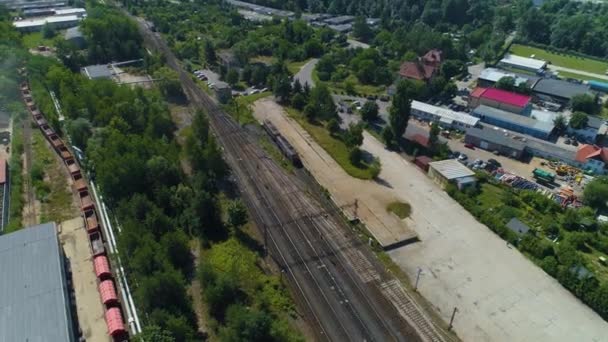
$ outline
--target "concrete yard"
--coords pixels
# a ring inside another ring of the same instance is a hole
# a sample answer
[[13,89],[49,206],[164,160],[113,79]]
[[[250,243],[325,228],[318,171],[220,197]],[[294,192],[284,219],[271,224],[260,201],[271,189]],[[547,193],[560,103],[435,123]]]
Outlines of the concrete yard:
[[421,242],[402,247],[389,252],[394,261],[414,280],[419,266],[423,271],[419,285],[419,292],[430,301],[444,319],[448,321],[454,307],[458,308],[454,326],[456,332],[465,341],[608,341],[608,323],[576,298],[551,277],[479,222],[431,181],[424,173],[395,153],[386,150],[383,145],[370,135],[365,134],[363,149],[380,158],[383,168],[380,176],[400,194],[401,198],[412,205],[412,216],[405,221],[417,232]]
[[[608,341],[608,323],[577,299],[552,278],[480,223],[429,179],[422,171],[396,153],[386,150],[382,144],[366,132],[362,148],[380,159],[383,166],[379,182],[358,180],[348,176],[335,162],[294,120],[287,118],[283,110],[270,99],[256,101],[254,108],[257,120],[268,117],[293,145],[300,154],[306,167],[329,192],[338,205],[347,205],[357,198],[361,208],[366,208],[367,212],[357,214],[370,230],[382,238],[417,234],[421,241],[394,249],[389,253],[393,260],[414,280],[419,267],[423,269],[418,290],[431,304],[445,321],[449,321],[453,308],[459,308],[454,323],[454,331],[465,341]],[[392,214],[386,214],[385,206],[395,199],[411,203],[412,213],[403,226]]]
[[59,237],[63,249],[66,256],[69,260],[71,266],[79,325],[83,335],[87,342],[106,342],[110,341],[108,335],[101,301],[93,266],[91,251],[89,247],[88,237],[84,228],[84,222],[81,216],[61,223]]
[[[351,178],[324,149],[314,142],[313,138],[296,122],[287,116],[281,107],[271,99],[266,98],[254,102],[254,116],[260,121],[267,119],[274,123],[284,136],[290,141],[301,156],[305,166],[315,177],[318,182],[331,193],[335,203],[344,209],[346,215],[352,217],[356,216],[365,221],[371,233],[382,246],[388,246],[398,244],[416,237],[416,234],[395,216],[386,211],[386,206],[395,200],[396,196],[389,187],[382,187],[374,182]],[[357,213],[355,214],[355,198],[357,202]]]

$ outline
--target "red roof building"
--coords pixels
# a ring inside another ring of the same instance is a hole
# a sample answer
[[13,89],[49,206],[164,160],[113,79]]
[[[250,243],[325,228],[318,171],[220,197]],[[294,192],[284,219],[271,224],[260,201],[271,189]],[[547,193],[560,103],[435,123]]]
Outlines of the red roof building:
[[442,61],[442,54],[441,50],[434,49],[429,51],[423,56],[414,61],[403,63],[400,68],[399,75],[404,78],[413,79],[427,82],[428,81],[433,78],[438,71]]
[[513,92],[495,88],[479,88],[479,87],[470,92],[470,104],[472,107],[476,107],[481,104],[527,116],[531,113],[531,97]]
[[586,144],[582,144],[577,151],[575,158],[576,161],[582,164],[581,166],[585,169],[592,170],[596,173],[602,174],[604,171],[605,165],[608,164],[608,148],[602,147],[595,145]]

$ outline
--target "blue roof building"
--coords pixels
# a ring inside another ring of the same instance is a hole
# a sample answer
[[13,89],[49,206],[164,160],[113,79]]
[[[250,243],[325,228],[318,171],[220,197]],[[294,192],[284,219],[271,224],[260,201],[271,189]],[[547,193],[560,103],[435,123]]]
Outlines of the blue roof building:
[[481,119],[482,122],[504,128],[516,132],[524,134],[541,139],[547,140],[553,131],[555,125],[551,122],[544,122],[525,116],[516,114],[491,107],[483,105],[481,105],[473,110],[472,115]]

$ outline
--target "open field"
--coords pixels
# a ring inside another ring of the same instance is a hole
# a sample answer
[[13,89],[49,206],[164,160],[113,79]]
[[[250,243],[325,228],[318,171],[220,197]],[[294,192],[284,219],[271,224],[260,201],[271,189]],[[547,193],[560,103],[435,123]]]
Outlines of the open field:
[[542,49],[524,45],[517,44],[513,44],[509,50],[513,53],[525,57],[530,57],[530,55],[534,54],[536,58],[551,62],[551,64],[568,68],[581,70],[584,71],[604,75],[608,68],[608,62],[604,62],[593,59],[575,56],[562,53],[555,53]]
[[581,80],[585,81],[586,80],[594,80],[602,82],[606,82],[606,80],[597,77],[593,77],[565,71],[560,70],[559,72],[559,76],[563,78],[569,78]]
[[[41,32],[33,32],[31,33],[25,34],[23,37],[23,41],[24,45],[28,48],[33,48],[37,47],[41,45],[49,46],[53,46],[54,44],[53,39],[44,39]],[[59,35],[63,34],[62,32],[58,32],[57,35]]]
[[322,82],[326,84],[330,90],[334,93],[341,93],[346,91],[346,84],[349,82],[353,84],[356,93],[364,96],[371,95],[382,95],[385,91],[385,87],[383,86],[365,85],[360,82],[355,75],[350,74],[344,81],[339,82],[325,81],[327,82],[320,81],[316,68],[312,74],[312,78],[313,82],[317,84]]

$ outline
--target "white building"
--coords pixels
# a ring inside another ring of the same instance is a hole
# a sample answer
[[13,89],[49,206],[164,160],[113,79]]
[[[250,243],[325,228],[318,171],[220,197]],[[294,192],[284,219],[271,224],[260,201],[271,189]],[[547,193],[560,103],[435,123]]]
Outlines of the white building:
[[500,61],[498,66],[507,67],[529,71],[537,73],[543,71],[548,63],[545,61],[532,58],[528,58],[507,53]]
[[444,127],[453,128],[461,130],[466,130],[466,128],[475,127],[480,119],[463,112],[458,112],[445,108],[432,105],[422,102],[413,100],[411,104],[411,115],[421,120],[437,122]]
[[45,24],[47,23],[56,29],[62,29],[77,26],[79,22],[83,18],[76,15],[70,15],[66,16],[53,16],[40,18],[30,19],[12,22],[19,32],[29,32],[40,31]]

